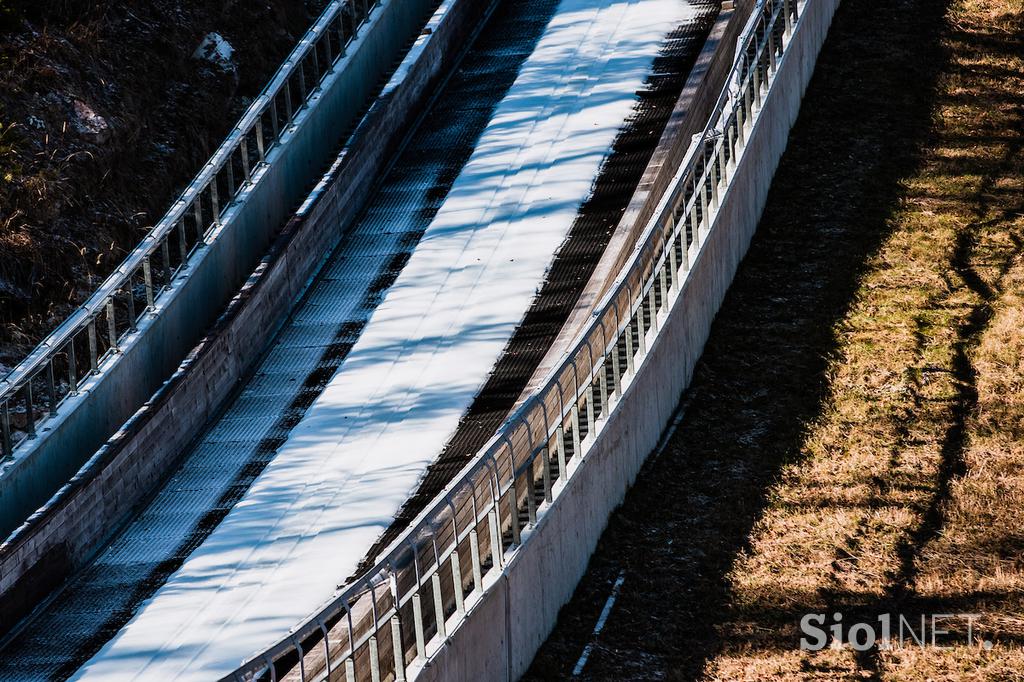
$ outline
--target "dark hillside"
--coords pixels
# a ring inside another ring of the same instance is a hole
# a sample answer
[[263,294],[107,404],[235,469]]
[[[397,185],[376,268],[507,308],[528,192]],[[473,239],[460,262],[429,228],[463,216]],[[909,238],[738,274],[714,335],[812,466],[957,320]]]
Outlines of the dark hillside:
[[[194,175],[327,2],[317,0],[0,0],[0,363],[12,365],[65,316],[119,262]],[[223,37],[233,50],[229,61],[195,58],[197,49],[211,32]]]

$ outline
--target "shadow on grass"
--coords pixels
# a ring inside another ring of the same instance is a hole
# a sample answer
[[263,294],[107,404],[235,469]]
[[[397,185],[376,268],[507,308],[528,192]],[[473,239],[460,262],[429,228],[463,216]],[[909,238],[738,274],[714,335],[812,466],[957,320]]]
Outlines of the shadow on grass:
[[[840,5],[769,196],[759,229],[717,318],[687,396],[686,415],[663,455],[647,464],[622,506],[613,516],[583,580],[524,679],[563,679],[569,676],[616,577],[624,570],[626,578],[614,611],[583,674],[590,679],[696,679],[723,643],[718,627],[730,618],[728,573],[766,505],[768,490],[783,466],[797,459],[807,427],[819,415],[828,392],[827,362],[838,347],[834,327],[850,307],[866,264],[890,232],[888,217],[899,204],[904,180],[920,166],[919,151],[931,135],[937,78],[949,61],[941,44],[946,2],[847,0]],[[759,639],[777,620],[766,613],[745,632],[728,634]]]

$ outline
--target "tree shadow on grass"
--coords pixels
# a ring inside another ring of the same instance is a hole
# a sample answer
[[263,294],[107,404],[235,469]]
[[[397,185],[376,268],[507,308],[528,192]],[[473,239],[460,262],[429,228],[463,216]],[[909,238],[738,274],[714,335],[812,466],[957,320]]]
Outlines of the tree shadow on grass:
[[[626,578],[614,611],[585,670],[585,679],[693,679],[724,644],[718,628],[730,617],[728,573],[766,505],[768,492],[783,466],[797,460],[807,428],[820,413],[829,390],[828,361],[838,348],[835,326],[849,310],[867,263],[891,231],[887,219],[901,199],[902,182],[920,166],[919,151],[931,134],[937,80],[948,60],[941,43],[946,2],[847,0],[840,5],[770,193],[762,222],[717,318],[687,394],[685,417],[662,455],[647,464],[621,508],[613,515],[583,580],[524,679],[564,679],[571,673],[616,577],[624,571]],[[751,637],[777,620],[767,617],[751,624]]]

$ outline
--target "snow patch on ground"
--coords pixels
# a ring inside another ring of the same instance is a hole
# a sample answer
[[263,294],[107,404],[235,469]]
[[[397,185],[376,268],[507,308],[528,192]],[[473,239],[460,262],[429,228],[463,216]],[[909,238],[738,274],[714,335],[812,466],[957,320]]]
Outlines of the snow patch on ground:
[[226,72],[233,72],[236,68],[232,58],[235,48],[222,36],[214,31],[205,35],[200,44],[191,56],[195,59],[207,62]]

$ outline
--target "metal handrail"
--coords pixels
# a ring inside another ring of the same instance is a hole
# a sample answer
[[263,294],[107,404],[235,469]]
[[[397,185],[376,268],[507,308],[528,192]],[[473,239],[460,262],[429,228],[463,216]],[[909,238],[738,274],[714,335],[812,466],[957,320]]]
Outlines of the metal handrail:
[[561,363],[549,373],[542,385],[518,407],[470,462],[376,560],[373,566],[273,645],[255,655],[221,680],[278,679],[278,673],[297,664],[301,680],[332,679],[344,667],[346,678],[380,680],[384,674],[404,681],[409,664],[422,663],[447,637],[447,631],[500,574],[507,551],[518,545],[567,479],[569,465],[578,464],[636,374],[660,328],[660,317],[668,314],[706,240],[714,218],[794,30],[810,0],[758,0],[738,40],[733,66],[706,126],[695,138],[626,264]]
[[[121,263],[79,307],[0,380],[0,462],[12,456],[16,448],[36,436],[38,422],[54,417],[60,404],[77,393],[86,377],[100,373],[107,359],[117,354],[127,336],[136,331],[146,317],[159,314],[161,304],[179,276],[187,276],[193,253],[215,240],[222,221],[274,159],[269,157],[300,110],[319,89],[319,84],[345,55],[347,47],[382,0],[333,0],[312,25],[203,167],[161,219]],[[14,422],[23,414],[25,419],[20,430]]]

